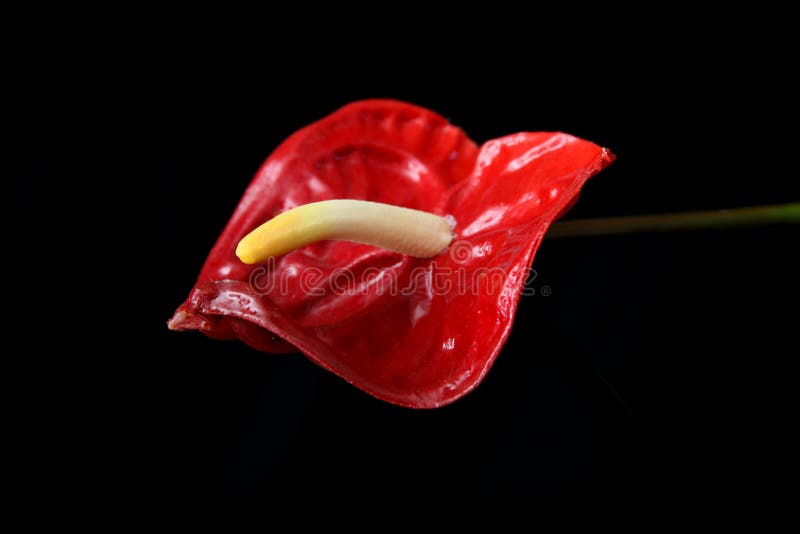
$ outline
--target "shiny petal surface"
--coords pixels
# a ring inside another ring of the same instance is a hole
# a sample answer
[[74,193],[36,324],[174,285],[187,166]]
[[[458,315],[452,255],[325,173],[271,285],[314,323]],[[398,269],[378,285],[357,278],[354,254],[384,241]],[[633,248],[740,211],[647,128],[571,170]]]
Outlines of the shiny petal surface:
[[[408,407],[433,408],[454,401],[478,385],[494,361],[510,331],[521,290],[537,248],[550,223],[572,203],[584,182],[614,160],[607,149],[563,133],[521,133],[487,142],[479,149],[463,132],[429,110],[397,101],[370,100],[353,103],[290,136],[262,165],[211,252],[187,301],[178,308],[169,325],[180,330],[196,329],[216,339],[239,339],[262,352],[301,352],[354,385],[383,400]],[[340,241],[321,242],[299,249],[264,265],[243,265],[233,253],[239,240],[263,222],[291,208],[311,202],[338,198],[369,200],[428,211],[455,219],[456,240],[448,251],[435,258],[416,259],[364,245]]]

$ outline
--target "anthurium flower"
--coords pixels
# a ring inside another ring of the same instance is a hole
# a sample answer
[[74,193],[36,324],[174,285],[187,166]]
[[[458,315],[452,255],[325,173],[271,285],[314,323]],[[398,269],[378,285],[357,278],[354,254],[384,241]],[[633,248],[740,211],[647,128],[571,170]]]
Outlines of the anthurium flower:
[[[479,148],[459,129],[431,110],[391,100],[369,100],[352,103],[289,136],[262,165],[212,250],[187,300],[178,309],[168,325],[175,330],[197,330],[216,339],[238,339],[263,352],[300,352],[357,387],[385,401],[412,408],[432,408],[448,404],[474,389],[488,372],[509,334],[521,292],[535,253],[549,225],[574,203],[584,182],[615,159],[608,150],[565,133],[519,133],[486,142]],[[334,202],[344,199],[384,204]]]

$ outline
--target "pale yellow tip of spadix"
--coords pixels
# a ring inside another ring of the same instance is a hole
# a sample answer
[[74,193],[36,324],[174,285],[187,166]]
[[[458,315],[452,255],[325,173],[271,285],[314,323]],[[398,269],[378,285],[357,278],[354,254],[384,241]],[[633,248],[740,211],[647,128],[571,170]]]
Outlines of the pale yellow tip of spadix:
[[236,256],[245,264],[254,264],[259,262],[259,256],[256,252],[256,249],[252,241],[245,238],[240,241],[237,246],[235,252]]
[[237,245],[236,254],[241,261],[247,264],[259,263],[275,256],[279,256],[314,242],[327,239],[338,239],[368,244],[416,257],[429,257],[437,255],[448,247],[453,238],[451,225],[445,218],[426,212],[373,202],[343,199],[317,202],[298,207],[285,212],[266,222],[244,237]]
[[330,226],[327,202],[318,202],[297,207],[282,213],[258,227],[242,239],[237,245],[236,254],[243,263],[252,264],[264,261],[270,257],[279,256],[306,245],[329,237]]

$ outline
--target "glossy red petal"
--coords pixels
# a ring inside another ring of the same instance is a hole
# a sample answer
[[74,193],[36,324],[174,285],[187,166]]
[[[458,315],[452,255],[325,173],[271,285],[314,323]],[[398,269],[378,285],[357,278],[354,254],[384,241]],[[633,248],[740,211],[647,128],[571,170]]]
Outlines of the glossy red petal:
[[[192,292],[170,322],[174,329],[197,329],[215,338],[237,338],[265,352],[283,352],[296,347],[317,363],[378,398],[407,407],[431,408],[452,402],[474,388],[488,371],[510,330],[520,291],[537,247],[548,226],[575,197],[585,180],[611,162],[614,156],[596,145],[561,133],[523,133],[491,141],[478,150],[462,131],[429,110],[396,101],[375,100],[353,103],[292,135],[270,156],[255,177],[211,253]],[[364,199],[419,209],[455,217],[457,241],[448,252],[430,260],[416,259],[364,245],[336,241],[316,243],[261,266],[245,266],[233,255],[237,242],[258,225],[284,211],[305,203],[336,198]]]

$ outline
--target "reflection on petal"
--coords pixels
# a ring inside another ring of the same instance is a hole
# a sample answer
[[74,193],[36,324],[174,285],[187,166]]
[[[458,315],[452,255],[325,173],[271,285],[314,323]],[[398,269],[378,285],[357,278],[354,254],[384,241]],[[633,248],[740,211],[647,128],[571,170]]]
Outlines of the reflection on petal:
[[546,141],[529,149],[522,155],[512,160],[506,167],[506,171],[512,172],[520,169],[528,165],[532,162],[544,155],[564,147],[567,143],[572,142],[576,138],[563,134],[557,134]]
[[486,210],[462,232],[462,235],[466,237],[495,226],[502,221],[509,208],[507,205],[498,205]]

